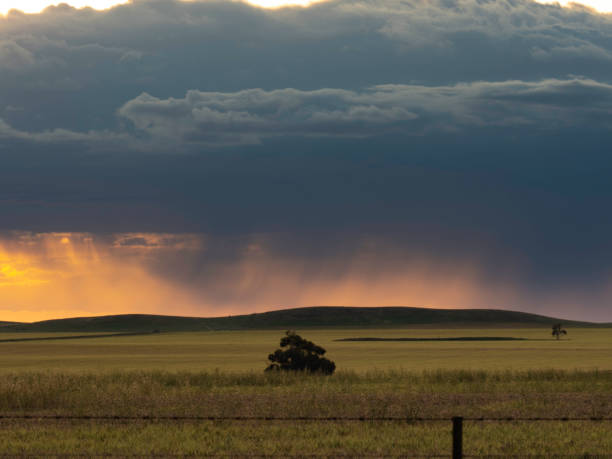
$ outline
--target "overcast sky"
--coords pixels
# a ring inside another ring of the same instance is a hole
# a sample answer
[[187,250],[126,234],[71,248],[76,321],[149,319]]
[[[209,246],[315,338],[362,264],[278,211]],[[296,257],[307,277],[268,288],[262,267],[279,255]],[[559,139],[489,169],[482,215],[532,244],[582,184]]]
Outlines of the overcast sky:
[[237,2],[141,0],[104,11],[58,6],[39,14],[11,13],[0,20],[0,313],[17,320],[73,315],[126,312],[209,315],[318,304],[501,308],[590,320],[612,321],[612,180],[612,16],[577,7],[572,9],[520,0],[475,1],[345,0],[322,2],[306,8],[263,9]]

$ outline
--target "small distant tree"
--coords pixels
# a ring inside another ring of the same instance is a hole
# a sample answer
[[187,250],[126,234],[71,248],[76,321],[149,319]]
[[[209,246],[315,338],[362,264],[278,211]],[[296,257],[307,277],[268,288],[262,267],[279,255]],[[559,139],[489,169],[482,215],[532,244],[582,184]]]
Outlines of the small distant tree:
[[560,324],[554,324],[552,327],[552,336],[556,337],[558,341],[562,335],[566,335],[567,331],[566,330],[562,328],[562,324],[558,323]]
[[265,371],[303,371],[315,373],[332,374],[335,370],[335,363],[324,357],[326,350],[310,341],[304,339],[298,335],[293,331],[287,331],[284,337],[280,338],[280,348],[268,356],[270,363]]

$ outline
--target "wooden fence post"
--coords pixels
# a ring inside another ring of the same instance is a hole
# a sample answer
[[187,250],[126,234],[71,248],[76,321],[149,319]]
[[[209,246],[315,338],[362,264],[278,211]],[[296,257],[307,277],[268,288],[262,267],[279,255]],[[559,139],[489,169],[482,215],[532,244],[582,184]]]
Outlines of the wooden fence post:
[[463,417],[452,417],[453,428],[452,435],[453,439],[452,452],[452,459],[463,459],[462,437]]

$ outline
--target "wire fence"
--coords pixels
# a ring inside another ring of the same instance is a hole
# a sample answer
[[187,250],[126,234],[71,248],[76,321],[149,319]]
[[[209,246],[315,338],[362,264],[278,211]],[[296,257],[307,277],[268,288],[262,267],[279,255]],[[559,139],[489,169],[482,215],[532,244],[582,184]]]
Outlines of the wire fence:
[[569,421],[573,422],[582,421],[588,422],[597,421],[612,421],[612,417],[601,417],[597,416],[589,417],[461,417],[395,417],[359,416],[355,417],[335,416],[330,417],[294,416],[194,416],[168,415],[136,415],[132,416],[114,415],[19,415],[12,414],[8,415],[0,414],[0,420],[47,420],[123,420],[130,421],[145,420],[178,421],[190,420],[199,421],[314,421],[333,422],[350,421],[361,422],[374,421],[420,422],[444,422],[459,418],[467,422],[496,422],[513,421],[520,422],[555,421],[560,422]]

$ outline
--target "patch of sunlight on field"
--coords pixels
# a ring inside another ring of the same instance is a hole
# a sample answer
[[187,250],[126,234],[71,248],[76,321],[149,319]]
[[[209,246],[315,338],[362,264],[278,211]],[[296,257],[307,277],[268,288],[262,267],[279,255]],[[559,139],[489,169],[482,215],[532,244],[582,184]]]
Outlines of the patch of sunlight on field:
[[[555,368],[562,369],[612,369],[612,329],[568,329],[567,337],[559,341],[550,338],[550,329],[496,329],[337,329],[297,330],[302,336],[326,348],[330,359],[335,361],[339,369],[362,372],[374,369],[403,369],[407,370],[452,369],[490,370]],[[5,372],[46,370],[73,371],[154,370],[189,371],[216,370],[233,372],[258,371],[265,369],[268,354],[278,347],[283,331],[229,331],[225,332],[191,332],[50,341],[8,342],[1,343],[0,371]],[[339,342],[334,340],[352,337],[430,337],[495,336],[528,338],[524,341],[418,342]],[[24,333],[19,337],[35,337]],[[36,334],[46,337],[54,334]],[[56,336],[69,336],[66,332]]]

